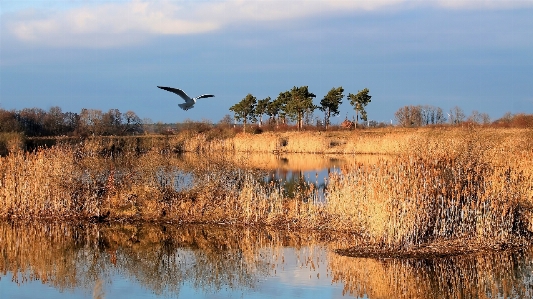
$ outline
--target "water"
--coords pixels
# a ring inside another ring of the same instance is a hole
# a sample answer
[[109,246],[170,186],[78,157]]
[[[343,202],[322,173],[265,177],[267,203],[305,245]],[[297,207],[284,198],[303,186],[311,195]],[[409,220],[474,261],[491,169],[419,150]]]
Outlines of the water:
[[487,298],[533,298],[533,248],[446,257],[426,257],[422,259],[376,259],[347,257],[336,254],[335,249],[348,247],[354,236],[333,233],[293,231],[273,228],[247,228],[199,225],[122,223],[103,224],[55,223],[0,223],[0,298]]

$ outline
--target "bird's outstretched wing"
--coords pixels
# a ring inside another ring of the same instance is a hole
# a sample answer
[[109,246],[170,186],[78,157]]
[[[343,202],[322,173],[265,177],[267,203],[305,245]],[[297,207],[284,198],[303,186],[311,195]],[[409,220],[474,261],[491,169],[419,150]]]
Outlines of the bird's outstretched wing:
[[196,98],[196,99],[205,98],[214,97],[214,95],[210,94],[203,94],[197,97]]
[[158,88],[174,93],[178,95],[186,101],[190,101],[191,99],[185,92],[180,89],[179,89],[168,87],[157,86]]

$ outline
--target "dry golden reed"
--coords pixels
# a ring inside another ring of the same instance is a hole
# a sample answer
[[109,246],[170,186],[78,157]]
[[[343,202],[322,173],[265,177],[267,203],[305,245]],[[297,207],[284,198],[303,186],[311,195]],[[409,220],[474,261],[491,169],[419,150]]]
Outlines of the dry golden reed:
[[[365,243],[384,250],[407,250],[444,240],[461,240],[478,247],[502,247],[527,238],[533,230],[532,145],[532,132],[527,130],[466,129],[446,129],[367,132],[373,137],[363,137],[361,133],[352,133],[355,140],[364,140],[364,148],[371,148],[370,144],[377,143],[379,151],[387,149],[396,155],[343,167],[344,173],[332,175],[329,179],[324,198],[320,198],[316,184],[301,182],[288,188],[283,182],[265,179],[266,173],[253,168],[246,155],[236,156],[225,150],[213,150],[217,147],[205,135],[189,136],[193,141],[181,142],[178,135],[167,139],[119,138],[91,138],[79,144],[56,146],[31,153],[15,152],[0,158],[0,218],[82,218],[94,221],[119,220],[156,220],[200,223],[262,224],[359,232]],[[234,140],[226,140],[221,149],[237,139],[251,138],[249,142],[254,145],[256,136],[265,136],[269,146],[279,144],[296,151],[305,145],[293,141],[299,138],[292,133],[287,135],[237,135]],[[314,150],[319,151],[320,146],[341,147],[349,143],[349,135],[322,137],[303,132],[300,140],[316,141]],[[185,159],[175,153],[192,146],[197,152],[205,152],[201,160]]]
[[[450,139],[422,138],[410,140],[411,145],[392,161],[384,161],[369,165],[355,165],[348,173],[333,175],[328,186],[326,209],[334,222],[334,227],[344,227],[357,230],[366,238],[366,243],[377,245],[382,249],[392,251],[413,248],[440,240],[452,240],[461,239],[470,244],[482,247],[501,247],[513,242],[513,238],[525,237],[531,233],[527,228],[532,220],[529,215],[531,201],[532,171],[500,157],[494,158],[494,153],[502,146],[499,142],[473,131],[464,131]],[[522,154],[515,151],[507,153],[515,158]],[[524,157],[523,165],[531,165],[531,161]]]

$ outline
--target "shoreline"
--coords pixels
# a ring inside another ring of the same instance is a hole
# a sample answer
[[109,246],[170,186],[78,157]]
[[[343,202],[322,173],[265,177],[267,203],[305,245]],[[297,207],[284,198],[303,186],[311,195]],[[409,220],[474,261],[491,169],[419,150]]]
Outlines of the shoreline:
[[[353,231],[340,231],[324,228],[323,229],[302,227],[288,223],[275,225],[259,223],[246,224],[240,223],[219,223],[178,221],[167,219],[108,219],[101,221],[72,217],[60,219],[55,217],[33,219],[0,219],[1,222],[10,223],[15,226],[27,223],[41,223],[50,225],[55,224],[62,224],[75,226],[84,225],[94,225],[109,228],[116,226],[147,226],[203,227],[244,230],[274,230],[279,233],[284,233],[322,235],[320,239],[327,243],[332,242],[340,244],[340,248],[332,248],[331,251],[341,256],[357,258],[367,258],[379,260],[390,259],[401,259],[417,260],[434,259],[459,256],[475,255],[487,252],[500,252],[518,250],[533,246],[533,239],[524,237],[515,239],[511,242],[498,244],[482,244],[475,240],[452,240],[432,242],[411,248],[385,249],[370,242],[366,242]],[[356,242],[355,246],[348,245]]]

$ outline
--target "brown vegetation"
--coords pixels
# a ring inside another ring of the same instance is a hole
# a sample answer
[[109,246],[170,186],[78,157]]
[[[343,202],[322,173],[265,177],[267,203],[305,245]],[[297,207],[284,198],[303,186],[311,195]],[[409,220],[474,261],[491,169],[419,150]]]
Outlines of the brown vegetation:
[[[529,130],[424,129],[399,131],[374,131],[363,133],[336,135],[301,133],[261,134],[266,148],[280,144],[294,152],[305,149],[320,152],[336,147],[355,152],[396,153],[389,158],[345,167],[345,174],[331,175],[324,201],[320,199],[315,184],[301,183],[289,194],[279,181],[264,181],[265,173],[257,170],[244,158],[235,162],[235,158],[227,153],[240,149],[237,145],[248,145],[247,150],[261,151],[260,140],[253,135],[242,134],[229,141],[208,141],[203,134],[185,138],[178,136],[161,139],[131,138],[127,139],[93,138],[76,145],[60,145],[30,153],[16,152],[0,159],[0,218],[82,218],[94,221],[121,220],[158,220],[197,223],[265,224],[270,225],[359,232],[371,251],[378,247],[384,254],[392,252],[411,252],[429,245],[462,240],[472,248],[500,248],[525,242],[533,230],[532,145],[533,132]],[[171,153],[188,149],[209,154],[201,161],[189,161]],[[359,246],[348,252],[364,255],[364,247]]]
[[[505,247],[521,238],[526,229],[531,233],[531,209],[533,205],[533,173],[531,132],[523,132],[512,137],[495,136],[492,131],[455,131],[456,137],[448,139],[437,135],[432,138],[411,139],[410,149],[399,154],[393,161],[384,161],[370,165],[355,165],[348,173],[332,176],[328,188],[326,209],[336,227],[350,227],[360,229],[360,233],[367,238],[366,244],[371,244],[370,250],[375,251],[377,246],[383,253],[398,252],[406,249],[419,248],[445,240],[453,243],[455,239],[470,244],[475,248]],[[346,254],[365,255],[363,246],[356,246]]]

